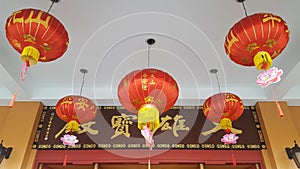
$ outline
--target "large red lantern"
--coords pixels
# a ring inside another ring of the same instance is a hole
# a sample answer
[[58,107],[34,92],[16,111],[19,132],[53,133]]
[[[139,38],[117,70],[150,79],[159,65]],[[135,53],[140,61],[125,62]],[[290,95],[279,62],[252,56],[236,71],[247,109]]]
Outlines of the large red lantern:
[[147,126],[151,130],[159,126],[159,114],[165,112],[171,108],[175,103],[178,97],[178,87],[176,81],[167,73],[157,69],[149,68],[148,69],[138,70],[132,72],[125,76],[121,81],[118,87],[118,97],[121,104],[129,111],[133,113],[138,114],[138,128],[142,130],[143,126]]
[[21,54],[21,58],[28,66],[35,65],[38,61],[43,62],[47,62],[52,61],[62,56],[67,49],[69,41],[68,34],[62,23],[52,15],[46,12],[40,10],[34,9],[23,9],[13,13],[7,20],[5,28],[6,28],[6,36],[11,46]]
[[246,17],[242,19],[233,26],[229,31],[226,37],[225,44],[225,51],[229,56],[231,60],[238,64],[245,66],[253,66],[255,65],[258,70],[266,70],[272,66],[272,59],[276,58],[285,48],[289,40],[289,32],[287,24],[282,18],[273,14],[269,13],[258,13]]
[[76,132],[79,128],[79,124],[85,123],[91,121],[96,117],[97,113],[97,108],[95,104],[89,99],[85,97],[81,96],[74,95],[71,95],[64,97],[57,102],[56,107],[56,113],[59,118],[64,121],[68,123],[67,130],[71,131],[72,132]]
[[[244,110],[244,106],[242,101],[237,95],[230,93],[218,93],[206,99],[203,105],[203,112],[206,117],[211,121],[217,123],[219,123],[218,130],[222,129],[230,133],[233,128],[232,127],[232,121],[234,121],[238,119],[242,114]],[[216,129],[214,132],[217,131]]]
[[43,62],[47,62],[52,61],[60,57],[64,54],[67,49],[69,41],[68,34],[63,25],[53,16],[46,12],[40,10],[34,9],[23,9],[15,12],[7,19],[5,28],[6,32],[6,36],[11,46],[17,51],[21,54],[21,60],[24,61],[24,65],[22,67],[21,75],[21,79],[11,101],[9,107],[13,107],[14,102],[19,88],[21,84],[25,79],[28,67],[34,65],[38,63],[38,61]]

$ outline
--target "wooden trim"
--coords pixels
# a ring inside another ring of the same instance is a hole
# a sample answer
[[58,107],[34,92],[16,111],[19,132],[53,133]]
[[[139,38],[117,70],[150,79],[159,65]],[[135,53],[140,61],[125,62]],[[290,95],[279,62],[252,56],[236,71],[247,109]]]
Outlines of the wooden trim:
[[[150,151],[151,157],[151,164],[174,163],[193,163],[216,164],[232,164],[232,153],[233,153],[238,164],[260,164],[261,169],[266,169],[264,163],[261,151],[259,150],[246,150],[248,151],[238,150],[227,151],[225,150],[175,150],[163,151],[154,150]],[[108,163],[126,163],[147,164],[148,158],[149,150],[113,150],[109,151],[103,150],[66,150],[68,151],[60,150],[38,150],[35,162],[35,169],[37,169],[39,163],[51,163],[62,164],[66,154],[68,155],[67,164],[81,164]]]

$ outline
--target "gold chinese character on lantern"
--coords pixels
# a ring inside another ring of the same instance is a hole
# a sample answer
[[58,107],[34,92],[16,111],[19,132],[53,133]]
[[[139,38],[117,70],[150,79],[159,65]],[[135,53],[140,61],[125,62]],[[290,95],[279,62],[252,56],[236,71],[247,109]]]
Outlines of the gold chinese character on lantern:
[[263,23],[266,22],[271,21],[272,23],[272,27],[274,27],[275,22],[274,24],[275,20],[277,22],[281,22],[281,19],[280,18],[275,16],[271,14],[265,14],[263,19]]
[[77,110],[82,109],[84,112],[85,110],[85,108],[89,107],[88,102],[88,100],[84,98],[79,98],[75,104],[77,106]]

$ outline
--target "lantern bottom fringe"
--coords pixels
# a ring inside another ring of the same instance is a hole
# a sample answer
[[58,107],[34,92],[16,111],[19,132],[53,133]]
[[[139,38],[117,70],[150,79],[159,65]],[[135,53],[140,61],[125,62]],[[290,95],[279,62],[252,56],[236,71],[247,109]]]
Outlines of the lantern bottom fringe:
[[273,87],[271,85],[271,90],[274,98],[275,100],[276,105],[279,116],[282,117],[284,116],[284,114],[281,108],[280,104],[279,104],[274,91]]
[[13,96],[9,105],[9,108],[12,108],[14,104],[16,97],[16,92]]
[[282,117],[284,116],[284,114],[282,110],[280,105],[276,99],[276,104],[279,116]]

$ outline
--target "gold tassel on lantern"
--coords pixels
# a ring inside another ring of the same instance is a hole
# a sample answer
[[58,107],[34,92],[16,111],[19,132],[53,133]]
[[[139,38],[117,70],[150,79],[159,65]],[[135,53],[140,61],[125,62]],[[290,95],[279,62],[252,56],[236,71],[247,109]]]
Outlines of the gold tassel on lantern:
[[256,54],[253,59],[255,66],[257,70],[264,70],[269,69],[272,65],[272,59],[269,53],[265,51],[261,51],[257,53]]
[[66,131],[69,132],[69,131],[72,132],[77,132],[79,129],[79,123],[77,121],[73,120],[69,121],[67,124]]
[[222,118],[220,121],[220,123],[221,129],[226,130],[230,130],[232,127],[232,123],[230,119],[228,118]]
[[143,126],[147,126],[151,131],[156,128],[159,127],[159,112],[155,105],[151,104],[145,104],[139,109],[138,114],[138,128],[141,130],[143,130]]
[[26,47],[25,46],[21,54],[21,60],[25,62],[25,64],[28,60],[29,65],[26,66],[29,66],[36,65],[38,62],[40,55],[39,49],[38,51],[35,47],[29,46]]

